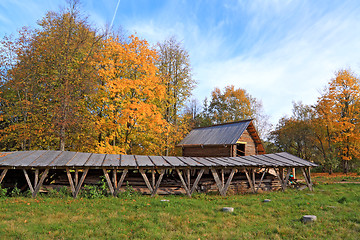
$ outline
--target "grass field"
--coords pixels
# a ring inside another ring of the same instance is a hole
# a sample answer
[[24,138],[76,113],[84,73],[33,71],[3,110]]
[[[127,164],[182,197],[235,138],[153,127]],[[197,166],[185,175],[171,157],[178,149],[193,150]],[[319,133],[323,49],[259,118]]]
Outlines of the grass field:
[[[199,194],[189,198],[185,196],[161,196],[153,197],[124,194],[118,198],[83,199],[40,197],[34,199],[23,197],[16,197],[0,198],[0,239],[359,239],[360,233],[360,184],[328,184],[319,182],[313,193],[307,190],[299,191],[290,189],[285,192],[273,192],[222,197],[218,195],[209,195]],[[315,223],[305,224],[300,221],[303,215],[316,215],[318,219]],[[234,207],[234,213],[221,212],[222,207]],[[263,202],[264,199],[272,199],[267,203]],[[160,201],[165,199],[170,201]]]

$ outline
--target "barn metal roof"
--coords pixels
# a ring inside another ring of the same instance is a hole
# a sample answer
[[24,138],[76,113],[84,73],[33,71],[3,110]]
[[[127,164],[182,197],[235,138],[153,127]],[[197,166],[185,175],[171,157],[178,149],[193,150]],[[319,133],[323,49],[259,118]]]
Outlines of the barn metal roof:
[[63,151],[39,150],[37,151],[25,151],[0,153],[0,168],[68,168],[79,168],[83,167],[96,168],[108,167],[113,168],[137,168],[141,167],[162,168],[207,167],[313,167],[318,165],[302,159],[285,152],[281,153],[259,155],[236,157],[186,157],[164,156],[125,155],[113,154],[103,154]]
[[194,129],[178,144],[178,146],[195,145],[231,145],[236,144],[237,141],[250,124],[252,120],[243,120],[245,121],[233,122],[234,123],[221,124],[208,127],[205,127]]

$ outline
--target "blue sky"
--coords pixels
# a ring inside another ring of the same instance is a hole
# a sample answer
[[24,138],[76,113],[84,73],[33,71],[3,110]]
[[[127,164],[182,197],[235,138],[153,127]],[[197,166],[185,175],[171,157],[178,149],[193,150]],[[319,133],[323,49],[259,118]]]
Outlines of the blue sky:
[[[255,0],[243,1],[239,0],[199,1],[172,0],[162,1],[138,0],[121,0],[114,23],[113,29],[121,27],[131,33],[136,33],[153,44],[175,34],[183,43],[190,55],[194,78],[198,83],[193,95],[201,102],[216,87],[222,88],[230,84],[246,89],[250,94],[263,102],[264,110],[271,118],[271,123],[276,124],[279,118],[285,115],[291,115],[292,101],[301,101],[306,104],[314,104],[323,88],[331,79],[336,71],[343,68],[351,68],[358,76],[360,69],[360,1],[333,0]],[[14,33],[22,26],[36,26],[36,21],[42,18],[48,10],[57,10],[66,4],[64,0],[0,0],[0,37]],[[82,0],[82,11],[89,16],[89,21],[99,28],[111,23],[118,0]]]

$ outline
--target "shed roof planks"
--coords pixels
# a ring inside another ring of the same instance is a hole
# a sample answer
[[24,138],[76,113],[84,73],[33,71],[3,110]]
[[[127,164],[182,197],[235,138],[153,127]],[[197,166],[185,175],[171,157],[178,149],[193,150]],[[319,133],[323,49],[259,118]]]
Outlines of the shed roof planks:
[[13,168],[53,168],[82,167],[99,168],[103,167],[118,168],[130,168],[134,169],[139,168],[202,168],[222,167],[239,167],[313,167],[318,165],[284,152],[282,153],[258,155],[254,156],[230,157],[185,157],[163,156],[124,155],[112,154],[102,154],[62,151],[48,151],[40,150],[38,151],[28,151],[5,153],[0,153],[0,167]]

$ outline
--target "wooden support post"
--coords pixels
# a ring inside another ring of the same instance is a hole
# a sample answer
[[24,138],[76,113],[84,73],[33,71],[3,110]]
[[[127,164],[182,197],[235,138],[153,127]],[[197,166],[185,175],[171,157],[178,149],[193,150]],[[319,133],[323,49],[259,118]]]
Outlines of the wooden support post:
[[311,181],[310,174],[310,170],[308,167],[308,173],[307,173],[305,168],[301,168],[302,171],[306,182],[308,187],[310,191],[313,191],[312,183]]
[[234,168],[233,168],[230,174],[224,187],[223,186],[222,195],[225,196],[230,185],[234,175],[237,170]]
[[191,193],[186,184],[179,169],[176,169],[177,172],[181,182],[185,190],[187,195],[190,197],[191,197]]
[[285,190],[288,185],[289,179],[291,172],[291,168],[287,168],[287,172],[286,177],[284,181],[284,184]]
[[206,169],[201,169],[191,189],[190,194],[192,194],[195,190],[205,170]]
[[34,193],[34,190],[32,184],[28,175],[25,169],[23,169],[24,174],[29,187],[32,194]]
[[108,185],[109,189],[111,194],[114,195],[114,188],[108,173],[106,168],[104,168],[102,169]]
[[3,170],[0,176],[0,184],[1,184],[8,170],[8,168],[7,168],[3,169]]
[[69,168],[66,168],[67,175],[70,185],[71,191],[74,198],[75,188],[76,185],[77,187],[77,184],[75,184],[75,187],[74,184],[71,174],[69,170]]
[[222,167],[221,172],[221,176],[222,188],[224,188],[225,184],[225,179],[223,178],[225,178],[224,174],[224,170]]
[[157,181],[155,186],[154,187],[153,191],[151,195],[152,196],[156,195],[158,189],[163,178],[165,171],[163,168],[160,173],[160,175]]
[[186,171],[187,175],[187,179],[188,189],[191,189],[191,184],[190,173],[190,169],[187,169]]
[[251,171],[252,175],[252,179],[254,188],[255,191],[256,182],[256,178],[255,171],[252,167]]
[[[48,173],[49,169],[45,169],[41,176],[40,181],[36,182],[36,172],[35,174],[35,178],[34,183],[37,183],[33,186],[27,172],[24,168],[23,170],[24,174],[29,187],[32,194],[32,197],[35,198],[41,187],[43,182],[45,179]],[[37,175],[39,172],[40,171],[37,171]]]
[[35,177],[34,186],[36,186],[38,182],[39,176],[39,169],[35,169]]
[[118,193],[125,178],[128,172],[128,169],[124,169],[119,181],[117,184],[117,186],[115,190],[114,191],[114,196],[117,196]]
[[113,184],[114,186],[113,185],[114,189],[116,189],[118,184],[117,179],[117,169],[113,169],[112,173],[113,171]]
[[78,176],[79,170],[77,169],[75,169],[75,186],[79,185],[78,184],[78,179],[79,181]]
[[31,196],[35,198],[41,187],[45,179],[46,178],[49,171],[48,167],[47,169],[45,169],[41,176],[39,183],[38,181],[35,187],[34,192]]
[[152,178],[152,187],[154,190],[156,182],[155,179],[155,170],[153,169],[151,170]]
[[220,180],[217,172],[216,169],[211,169],[211,171],[217,186],[221,195],[222,195],[222,191],[223,189],[221,180]]
[[253,193],[255,193],[255,188],[251,179],[247,170],[248,169],[244,169],[244,171],[248,180],[250,188],[252,189]]
[[144,169],[139,169],[140,172],[150,192],[150,195],[153,191],[153,189],[144,171]]
[[260,189],[263,179],[265,175],[268,170],[268,168],[265,168],[259,183],[255,191],[258,192],[259,188]]
[[74,197],[75,199],[80,191],[82,185],[89,170],[89,167],[87,167],[82,174],[80,181],[79,181],[75,190],[75,195]]
[[[67,174],[71,189],[73,197],[76,198],[78,195],[80,191],[82,185],[84,181],[89,170],[89,167],[85,168],[82,174],[80,181],[76,184],[74,185],[74,182],[71,175],[69,168],[66,168]],[[78,175],[78,171],[75,171],[75,183],[76,183],[76,179]]]
[[286,186],[285,188],[284,183],[284,182],[281,176],[281,169],[278,169],[278,170],[275,168],[274,168],[276,175],[279,180],[283,191],[285,191]]

